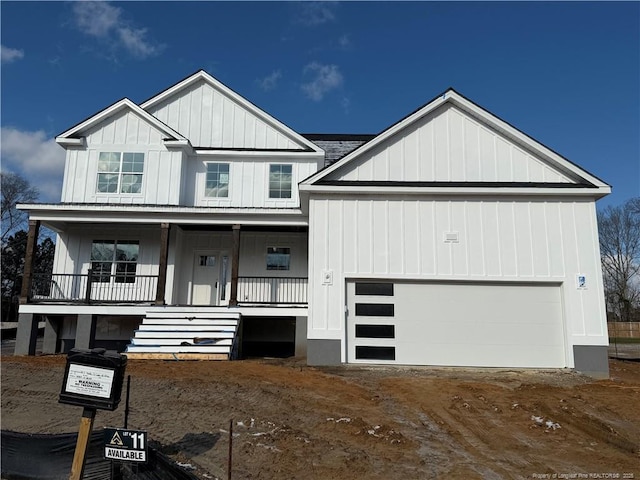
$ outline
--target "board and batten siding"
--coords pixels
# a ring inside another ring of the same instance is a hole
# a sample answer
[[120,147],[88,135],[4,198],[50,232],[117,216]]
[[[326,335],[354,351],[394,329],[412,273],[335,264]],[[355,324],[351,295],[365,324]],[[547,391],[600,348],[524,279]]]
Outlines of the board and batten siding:
[[188,138],[194,147],[209,148],[293,149],[300,149],[304,147],[246,109],[202,79],[162,103],[147,109],[151,114]]
[[[262,159],[253,157],[238,157],[210,156],[203,155],[189,157],[187,172],[185,180],[186,189],[184,199],[186,204],[207,207],[241,207],[294,208],[300,205],[298,183],[318,170],[318,161],[314,159],[294,159],[290,157]],[[207,167],[207,163],[229,163],[229,196],[218,198],[205,196],[205,190]],[[273,199],[269,198],[269,169],[272,164],[292,165],[292,187],[291,198],[283,198]]]
[[[564,300],[566,331],[569,345],[607,345],[607,334],[604,328],[604,310],[595,207],[594,202],[548,201],[513,199],[490,200],[438,200],[410,197],[396,197],[385,199],[352,196],[343,199],[315,198],[310,199],[310,307],[309,338],[344,338],[345,279],[352,278],[440,281],[544,282],[561,284]],[[576,277],[579,273],[587,276],[587,289],[576,289]],[[322,285],[322,278],[325,271],[333,272],[332,285]],[[457,234],[458,242],[445,242],[446,234]]]
[[64,232],[57,235],[55,255],[53,269],[53,273],[86,274],[91,265],[91,249],[93,240],[139,240],[139,254],[137,270],[137,275],[158,275],[158,262],[160,251],[160,227],[146,227],[140,226],[135,229],[110,226],[84,225],[71,227]]
[[[308,266],[307,259],[307,233],[249,232],[241,230],[240,239],[239,277],[307,277]],[[175,259],[175,279],[176,303],[183,304],[190,304],[191,286],[193,279],[193,270],[196,255],[205,253],[230,256],[233,242],[231,229],[229,232],[182,232],[177,239],[177,243]],[[291,258],[290,271],[272,271],[266,269],[266,259],[267,247],[289,247],[291,252]],[[227,289],[230,290],[230,271],[227,280]]]
[[327,180],[370,181],[511,182],[546,182],[575,183],[569,177],[550,167],[543,161],[490,128],[482,124],[452,105],[446,105],[431,113],[350,164],[327,176]]
[[[62,193],[61,202],[175,205],[180,204],[180,192],[183,175],[183,153],[179,151],[168,151],[162,143],[163,134],[132,111],[125,111],[117,114],[88,131],[86,135],[86,147],[68,147]],[[142,189],[141,194],[106,194],[97,192],[97,174],[98,160],[100,152],[122,152],[145,153]]]

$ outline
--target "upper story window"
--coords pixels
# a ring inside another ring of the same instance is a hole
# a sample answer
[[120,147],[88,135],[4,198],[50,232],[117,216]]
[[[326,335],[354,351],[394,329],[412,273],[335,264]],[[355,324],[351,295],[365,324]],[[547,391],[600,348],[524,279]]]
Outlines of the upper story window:
[[292,165],[272,164],[269,171],[269,198],[291,198],[292,194]]
[[132,241],[96,240],[92,242],[91,257],[91,268],[93,273],[92,278],[92,282],[110,282],[113,276],[115,283],[134,283],[135,279],[139,249],[139,241]]
[[205,196],[210,197],[228,197],[229,193],[229,163],[207,163],[206,181],[205,190]]
[[102,193],[141,194],[144,163],[144,153],[118,152],[100,152],[99,156],[98,165],[97,192]]

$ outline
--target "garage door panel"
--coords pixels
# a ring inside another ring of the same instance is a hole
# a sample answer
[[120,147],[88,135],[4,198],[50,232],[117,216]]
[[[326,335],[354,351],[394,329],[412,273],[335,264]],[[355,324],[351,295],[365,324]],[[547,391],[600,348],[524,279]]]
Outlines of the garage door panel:
[[549,335],[548,331],[541,329],[536,325],[521,326],[487,325],[460,325],[460,329],[453,329],[447,323],[446,324],[432,325],[427,329],[423,329],[420,335],[422,341],[415,341],[416,330],[407,325],[398,325],[395,329],[398,342],[408,339],[409,345],[414,343],[425,346],[430,345],[444,344],[454,349],[456,345],[474,347],[479,345],[479,339],[484,339],[483,343],[494,346],[506,346],[513,345],[527,348],[531,345],[561,348],[564,343],[559,331],[557,336]]
[[523,350],[521,346],[508,346],[498,351],[494,346],[478,346],[473,352],[469,350],[458,350],[448,345],[432,345],[416,352],[400,341],[396,347],[396,363],[410,365],[458,366],[465,367],[477,367],[554,368],[558,367],[555,348],[539,348],[527,350]]
[[[566,367],[564,331],[560,287],[556,285],[464,283],[395,282],[392,296],[355,296],[354,282],[348,282],[347,361],[356,361],[355,346],[395,345],[395,359],[392,363],[409,364],[514,367]],[[355,338],[355,324],[394,325],[395,338],[381,339]],[[356,302],[394,304],[393,315],[382,317],[354,316]]]

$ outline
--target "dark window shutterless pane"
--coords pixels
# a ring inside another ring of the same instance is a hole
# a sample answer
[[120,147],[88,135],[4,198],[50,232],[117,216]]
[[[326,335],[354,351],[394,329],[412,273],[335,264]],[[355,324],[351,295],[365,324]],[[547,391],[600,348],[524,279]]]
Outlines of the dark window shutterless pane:
[[395,360],[395,347],[367,346],[356,346],[356,359],[381,360]]
[[290,247],[267,247],[266,264],[266,270],[290,270]]
[[136,263],[117,263],[116,268],[115,283],[135,283],[136,267]]
[[394,283],[383,283],[361,282],[357,282],[355,285],[355,295],[366,295],[389,296],[394,296]]
[[355,326],[355,336],[358,338],[395,338],[395,329],[394,325],[373,325],[361,324]]
[[394,304],[387,304],[377,303],[373,304],[367,303],[355,303],[356,316],[377,316],[394,317]]

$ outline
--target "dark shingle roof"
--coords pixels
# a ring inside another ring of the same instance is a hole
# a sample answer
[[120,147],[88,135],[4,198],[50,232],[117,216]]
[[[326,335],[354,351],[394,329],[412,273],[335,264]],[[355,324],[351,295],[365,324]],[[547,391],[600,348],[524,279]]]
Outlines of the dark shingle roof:
[[302,136],[311,141],[325,151],[325,167],[333,163],[375,137],[377,135],[369,134],[302,134]]

